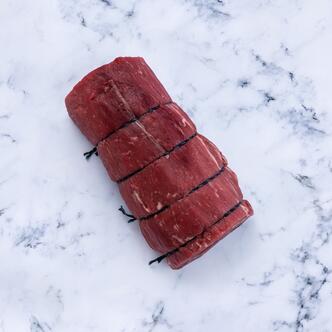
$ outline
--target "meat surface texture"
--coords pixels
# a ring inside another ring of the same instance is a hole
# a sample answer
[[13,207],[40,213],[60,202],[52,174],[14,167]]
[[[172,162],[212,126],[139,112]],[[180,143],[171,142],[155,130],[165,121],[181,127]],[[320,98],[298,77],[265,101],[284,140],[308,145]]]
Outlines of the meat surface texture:
[[[144,167],[173,148],[173,147],[187,139],[196,132],[195,126],[185,113],[175,104],[167,104],[142,116],[139,121],[134,122],[130,125],[120,129],[98,144],[98,153],[102,160],[109,174],[113,181],[117,181]],[[158,121],[162,122],[164,126],[160,126]]]
[[143,58],[135,57],[122,57],[93,71],[83,78],[66,97],[65,102],[69,115],[81,131],[95,147],[111,179],[118,183],[121,195],[139,224],[142,233],[150,247],[162,255],[155,260],[161,261],[164,257],[171,268],[178,269],[199,257],[253,214],[253,210],[248,201],[244,200],[235,174],[227,165],[227,160],[212,142],[196,132],[196,127],[188,116],[170,97]]
[[156,77],[150,68],[142,58],[118,58],[109,64],[103,66],[94,70],[82,79],[67,96],[65,100],[69,115],[82,132],[90,141],[94,145],[98,143],[103,139],[129,121],[135,119],[154,107],[170,102],[171,98]]
[[207,179],[215,174],[225,165],[225,161],[220,153],[217,149],[213,149],[206,143],[206,139],[197,135],[183,145],[177,148],[170,153],[160,158],[126,180],[119,183],[119,189],[127,205],[137,218],[141,218],[152,214],[175,202]]
[[161,253],[166,253],[175,249],[193,238],[198,234],[200,234],[218,220],[233,207],[236,203],[241,201],[243,197],[237,182],[236,175],[227,167],[207,184],[201,187],[190,194],[174,203],[168,208],[149,219],[140,221],[140,227],[143,234],[150,246]]

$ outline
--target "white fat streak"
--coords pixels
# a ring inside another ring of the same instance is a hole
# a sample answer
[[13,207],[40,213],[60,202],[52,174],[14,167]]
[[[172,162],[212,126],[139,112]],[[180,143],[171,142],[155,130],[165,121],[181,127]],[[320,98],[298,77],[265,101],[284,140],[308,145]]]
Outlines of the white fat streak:
[[182,117],[181,121],[184,127],[187,125],[191,125],[185,118],[182,113],[177,107],[172,105],[172,110],[176,113],[181,117]]
[[183,117],[181,121],[184,127],[188,125],[189,124],[187,120]]
[[213,155],[210,151],[208,147],[207,147],[205,143],[202,139],[202,138],[198,136],[198,139],[201,141],[202,145],[203,145],[210,156],[211,158],[215,163],[218,168],[220,167],[219,164]]
[[249,214],[250,210],[244,203],[241,203],[240,208],[247,214]]
[[148,209],[142,200],[137,192],[138,191],[133,191],[133,195],[136,200],[142,205],[147,212],[150,212],[150,209]]
[[183,243],[184,243],[183,239],[179,237],[176,235],[172,235],[172,238],[176,240],[178,242],[182,244]]
[[132,116],[133,116],[133,114],[130,110],[130,106],[129,105],[125,99],[122,95],[118,88],[116,84],[113,80],[110,80],[110,83],[116,94],[124,105],[125,107],[125,111]]
[[165,150],[158,142],[153,135],[150,134],[146,129],[143,124],[139,121],[136,122],[136,123],[138,127],[142,128],[141,129],[157,147],[161,152],[165,152]]
[[157,207],[158,210],[162,208],[163,206],[161,202],[158,202]]

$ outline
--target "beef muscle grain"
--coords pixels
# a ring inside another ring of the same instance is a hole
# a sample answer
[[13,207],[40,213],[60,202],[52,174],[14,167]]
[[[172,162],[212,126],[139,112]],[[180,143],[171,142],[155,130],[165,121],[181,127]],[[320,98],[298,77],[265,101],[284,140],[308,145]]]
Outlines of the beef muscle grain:
[[[175,146],[192,136],[196,131],[195,126],[179,106],[173,103],[165,105],[142,116],[140,120],[120,129],[98,144],[98,152],[112,180],[117,181],[140,169],[165,154]],[[164,125],[160,126],[158,121],[161,121]]]
[[235,174],[227,165],[227,161],[215,145],[202,135],[197,134],[195,126],[185,112],[173,102],[144,59],[137,57],[122,57],[91,72],[80,81],[67,96],[65,102],[69,115],[81,131],[94,146],[112,180],[118,182],[120,193],[139,224],[142,233],[151,248],[161,253],[158,262],[165,258],[171,268],[178,269],[199,257],[254,213],[248,201],[244,200]]
[[206,138],[197,135],[181,146],[170,153],[157,160],[133,176],[119,183],[119,189],[127,205],[137,218],[143,218],[155,213],[177,200],[204,181],[208,177],[212,176],[220,170],[225,164],[225,160],[217,149],[212,147],[206,142]]
[[109,134],[120,127],[127,122],[143,114],[150,109],[171,101],[171,99],[166,91],[154,74],[142,58],[117,58],[111,63],[98,68],[90,73],[80,81],[68,95],[65,100],[69,115],[85,136],[89,139],[92,144],[97,144]]
[[235,202],[240,202],[242,199],[242,194],[238,185],[236,175],[227,167],[214,178],[206,185],[203,186],[181,199],[177,201],[168,208],[150,218],[140,222],[140,228],[145,238],[151,247],[164,254],[175,249],[203,232],[203,230],[208,228],[234,206]]

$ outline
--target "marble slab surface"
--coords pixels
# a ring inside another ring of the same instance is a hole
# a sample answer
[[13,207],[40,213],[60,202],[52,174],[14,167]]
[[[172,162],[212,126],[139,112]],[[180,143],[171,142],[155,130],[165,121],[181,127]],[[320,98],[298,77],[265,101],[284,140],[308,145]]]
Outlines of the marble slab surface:
[[[121,332],[310,331],[327,332],[332,330],[332,75],[332,2],[328,0],[226,0],[220,1],[204,0],[48,0],[1,0],[0,8],[0,332],[42,332],[57,331],[84,332]],[[148,261],[157,255],[146,244],[136,224],[128,224],[118,209],[122,202],[115,184],[110,181],[99,159],[95,157],[88,162],[81,155],[92,147],[68,118],[64,105],[64,97],[81,77],[94,68],[122,55],[143,56],[177,102],[185,109],[195,122],[200,132],[215,142],[228,158],[230,166],[237,172],[244,193],[255,209],[255,216],[198,260],[179,271],[173,271],[164,263],[148,266]]]

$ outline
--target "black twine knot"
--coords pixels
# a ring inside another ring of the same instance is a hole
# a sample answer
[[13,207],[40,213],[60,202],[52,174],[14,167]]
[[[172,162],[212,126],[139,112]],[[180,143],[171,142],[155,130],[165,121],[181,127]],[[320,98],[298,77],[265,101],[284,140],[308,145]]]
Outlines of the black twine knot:
[[121,206],[118,210],[124,214],[126,216],[130,218],[128,221],[128,223],[130,223],[136,220],[137,220],[135,216],[126,212],[123,206],[121,204]]
[[158,264],[164,259],[168,256],[169,256],[170,253],[166,253],[166,254],[160,256],[152,260],[148,263],[150,265],[156,262],[158,262]]
[[89,151],[84,153],[84,157],[86,158],[87,161],[94,153],[97,157],[98,155],[97,147],[94,147],[93,149]]

